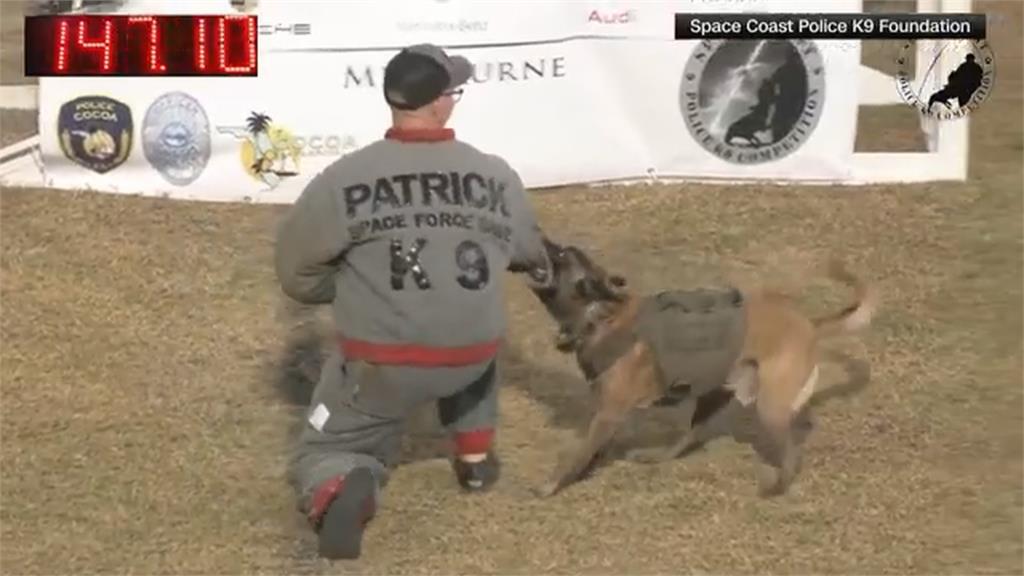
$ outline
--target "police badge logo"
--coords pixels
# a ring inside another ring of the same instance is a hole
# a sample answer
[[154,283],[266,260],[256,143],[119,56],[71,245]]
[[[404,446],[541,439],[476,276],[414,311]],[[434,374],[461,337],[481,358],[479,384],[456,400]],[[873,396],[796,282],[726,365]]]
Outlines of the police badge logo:
[[[913,56],[916,51],[916,43],[907,41],[902,45],[898,55],[896,80],[899,93],[904,102],[918,110],[922,115],[938,120],[955,120],[963,117],[979,107],[988,97],[993,89],[995,60],[991,47],[986,40],[975,41],[965,39],[936,42],[932,57],[923,62],[917,62],[917,66],[925,66],[920,78],[915,78]],[[941,60],[944,56],[949,57],[955,68],[943,79],[941,75]]]
[[685,66],[680,91],[680,106],[684,122],[695,141],[718,158],[735,164],[750,165],[779,160],[798,150],[809,138],[816,128],[823,109],[825,94],[825,69],[822,56],[816,44],[807,40],[719,40],[700,42]]
[[58,115],[58,127],[59,143],[62,151],[67,158],[77,164],[101,174],[105,173],[123,164],[129,156],[133,142],[134,125],[130,108],[124,103],[105,96],[90,95],[77,98],[65,103],[60,107]]
[[211,157],[211,142],[210,125],[206,112],[196,99],[184,92],[169,92],[158,97],[148,108],[143,121],[142,138],[144,157],[170,184],[184,186],[194,182],[204,171]]

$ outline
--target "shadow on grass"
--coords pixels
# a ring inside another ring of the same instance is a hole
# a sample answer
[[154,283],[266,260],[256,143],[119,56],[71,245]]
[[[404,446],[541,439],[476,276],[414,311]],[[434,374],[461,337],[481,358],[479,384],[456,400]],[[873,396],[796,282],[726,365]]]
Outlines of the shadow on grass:
[[[587,384],[582,379],[571,374],[540,368],[528,362],[514,349],[505,351],[505,370],[508,384],[515,386],[548,408],[552,414],[552,424],[560,428],[573,430],[581,442],[593,412],[594,402]],[[706,423],[698,445],[685,452],[680,457],[701,449],[719,438],[730,437],[738,443],[749,445],[764,461],[777,462],[777,455],[763,443],[760,426],[753,407],[743,407],[725,390],[711,394],[705,406],[698,410],[696,421]],[[632,449],[671,445],[679,439],[682,424],[680,404],[636,410],[614,440],[588,472],[588,476],[606,462],[625,459],[626,452]],[[847,376],[844,381],[819,391],[798,417],[794,431],[796,443],[803,445],[813,427],[811,413],[814,408],[838,399],[853,396],[865,390],[870,381],[870,369],[867,362],[836,351],[826,350],[822,360],[840,365]]]

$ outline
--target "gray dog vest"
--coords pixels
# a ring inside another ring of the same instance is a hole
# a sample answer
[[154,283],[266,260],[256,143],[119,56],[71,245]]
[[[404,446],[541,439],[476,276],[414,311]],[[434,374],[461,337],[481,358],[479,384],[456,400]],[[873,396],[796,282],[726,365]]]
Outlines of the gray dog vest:
[[658,368],[667,388],[688,388],[690,393],[700,395],[724,384],[733,365],[741,353],[746,328],[745,303],[741,293],[734,289],[696,289],[667,291],[647,297],[642,301],[632,330],[612,335],[604,340],[601,345],[587,349],[586,354],[579,357],[580,366],[587,378],[592,380],[608,369],[639,339],[650,346],[657,360]]

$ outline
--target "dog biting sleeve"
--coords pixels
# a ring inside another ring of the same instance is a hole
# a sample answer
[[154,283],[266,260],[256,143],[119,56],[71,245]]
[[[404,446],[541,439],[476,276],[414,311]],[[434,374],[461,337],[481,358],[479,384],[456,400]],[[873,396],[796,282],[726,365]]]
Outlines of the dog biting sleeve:
[[688,387],[692,393],[700,395],[725,384],[731,368],[741,352],[745,330],[745,305],[741,292],[731,289],[697,289],[662,292],[646,299],[641,306],[636,325],[636,334],[652,347],[668,388]]

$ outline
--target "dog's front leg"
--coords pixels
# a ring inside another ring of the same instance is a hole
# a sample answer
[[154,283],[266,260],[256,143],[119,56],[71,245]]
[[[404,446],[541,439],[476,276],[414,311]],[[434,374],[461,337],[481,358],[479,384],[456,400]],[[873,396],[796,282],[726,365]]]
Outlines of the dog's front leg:
[[577,479],[587,469],[594,458],[608,443],[626,420],[635,407],[648,406],[662,393],[658,388],[652,353],[646,344],[637,341],[630,350],[616,361],[597,382],[598,398],[598,408],[590,423],[585,439],[571,457],[558,466],[551,480],[537,492],[540,497],[549,497]]
[[593,460],[604,446],[608,443],[625,420],[624,415],[610,411],[600,411],[592,418],[586,437],[577,449],[573,451],[568,459],[560,463],[550,481],[538,491],[538,495],[543,498],[550,497],[576,480],[590,465]]

